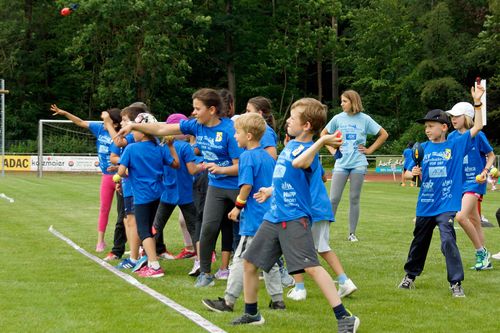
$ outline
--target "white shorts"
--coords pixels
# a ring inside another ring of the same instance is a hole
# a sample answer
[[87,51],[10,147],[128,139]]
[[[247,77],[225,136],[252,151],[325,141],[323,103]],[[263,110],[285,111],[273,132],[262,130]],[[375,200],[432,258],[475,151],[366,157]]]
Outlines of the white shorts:
[[326,221],[321,221],[312,223],[311,231],[312,233],[315,248],[318,253],[322,253],[327,252],[332,250],[329,245],[330,231],[329,226],[330,228],[330,222],[325,220]]

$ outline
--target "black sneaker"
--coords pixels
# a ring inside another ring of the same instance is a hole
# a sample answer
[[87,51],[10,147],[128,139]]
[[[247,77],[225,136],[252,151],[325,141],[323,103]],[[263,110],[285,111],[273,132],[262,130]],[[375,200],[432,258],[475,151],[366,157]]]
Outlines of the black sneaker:
[[338,333],[355,333],[360,324],[360,322],[359,318],[353,315],[349,316],[347,316],[343,318],[338,320]]
[[241,325],[245,324],[254,325],[261,325],[265,323],[264,317],[260,315],[260,313],[254,314],[256,315],[251,315],[245,312],[242,316],[236,319],[231,322],[232,325]]
[[273,303],[272,299],[269,304],[269,308],[273,310],[285,310],[286,308],[284,301],[274,301]]
[[223,312],[232,312],[233,310],[233,305],[228,305],[225,300],[224,298],[219,297],[218,300],[215,300],[203,299],[202,302],[209,310],[220,313]]
[[398,288],[403,289],[415,289],[415,287],[414,280],[410,278],[406,275],[403,279],[401,283],[399,284]]

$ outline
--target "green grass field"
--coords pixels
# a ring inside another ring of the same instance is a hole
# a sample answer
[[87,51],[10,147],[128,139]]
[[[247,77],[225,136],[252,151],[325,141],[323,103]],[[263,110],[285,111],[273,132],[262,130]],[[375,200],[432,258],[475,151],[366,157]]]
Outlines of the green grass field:
[[[88,259],[47,231],[50,225],[94,255],[98,209],[99,176],[87,175],[47,174],[42,180],[31,174],[8,174],[0,180],[0,192],[14,198],[14,204],[0,198],[0,332],[203,332],[200,327]],[[466,272],[464,286],[467,298],[453,300],[449,293],[444,259],[440,251],[439,234],[436,230],[424,273],[417,280],[417,289],[410,291],[396,289],[404,273],[403,269],[412,235],[417,188],[400,188],[397,183],[380,183],[366,182],[363,189],[361,218],[357,233],[360,243],[346,242],[348,197],[344,197],[337,215],[337,222],[331,226],[331,244],[340,257],[348,274],[360,289],[343,303],[362,319],[359,332],[500,332],[500,260],[492,271],[475,272],[468,269],[474,262],[473,246],[461,229],[456,231]],[[262,285],[259,305],[267,323],[261,327],[233,327],[228,323],[243,311],[243,301],[237,302],[234,313],[219,314],[206,311],[200,299],[222,296],[226,285],[222,280],[215,287],[200,290],[193,287],[194,279],[186,275],[192,264],[191,260],[161,261],[167,275],[163,279],[139,280],[182,305],[196,312],[228,332],[336,332],[336,325],[332,311],[310,278],[305,277],[309,296],[305,302],[286,301],[287,310],[278,312],[267,309],[269,299]],[[183,247],[176,214],[166,227],[167,245],[172,252],[177,252]],[[490,192],[485,199],[482,212],[496,225],[495,212],[500,202],[500,192]],[[500,229],[496,227],[485,229],[487,244],[493,253],[500,251]],[[106,238],[111,245],[116,212],[112,212]]]

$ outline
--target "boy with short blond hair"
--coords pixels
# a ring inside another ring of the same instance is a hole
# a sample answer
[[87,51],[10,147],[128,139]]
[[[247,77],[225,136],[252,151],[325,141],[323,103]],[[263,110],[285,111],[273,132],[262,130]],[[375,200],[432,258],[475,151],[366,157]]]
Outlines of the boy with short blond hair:
[[319,264],[310,228],[311,212],[311,195],[308,189],[312,175],[320,165],[318,154],[320,148],[327,145],[338,149],[342,140],[334,135],[324,135],[314,144],[312,139],[326,123],[326,107],[320,102],[311,98],[303,98],[292,105],[290,116],[287,120],[287,131],[289,135],[295,137],[283,150],[279,156],[273,175],[272,187],[262,188],[254,196],[258,202],[264,202],[271,196],[271,208],[266,214],[251,244],[243,256],[244,260],[244,282],[245,314],[233,321],[233,325],[246,324],[264,324],[264,319],[260,314],[257,307],[258,279],[258,267],[268,272],[282,253],[285,257],[289,271],[293,273],[308,272],[319,286],[332,308],[338,321],[338,333],[355,332],[360,320],[345,309],[338,295],[333,280],[323,267]]
[[[205,299],[201,301],[209,310],[217,312],[233,311],[234,305],[237,299],[241,295],[243,288],[243,256],[253,240],[254,236],[263,220],[263,216],[270,208],[270,202],[258,203],[254,197],[255,193],[262,187],[272,186],[272,176],[275,165],[275,161],[268,152],[260,146],[260,141],[266,129],[266,123],[262,116],[256,113],[247,113],[239,117],[235,122],[235,138],[239,147],[247,149],[240,155],[238,175],[240,191],[235,206],[228,215],[230,220],[237,221],[239,216],[240,227],[239,232],[241,237],[233,257],[224,298],[220,297],[216,300]],[[268,293],[271,297],[270,308],[278,310],[286,308],[283,299],[283,288],[281,284],[281,276],[278,265],[274,264],[268,273],[263,274]]]

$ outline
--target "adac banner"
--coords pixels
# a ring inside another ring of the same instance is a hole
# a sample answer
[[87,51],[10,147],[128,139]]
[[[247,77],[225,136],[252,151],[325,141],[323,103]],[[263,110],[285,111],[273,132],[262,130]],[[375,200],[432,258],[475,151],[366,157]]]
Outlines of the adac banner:
[[[98,157],[96,156],[43,156],[42,166],[44,171],[75,172],[100,172]],[[38,171],[38,155],[6,155],[4,161],[4,169],[8,171]]]
[[403,170],[403,161],[401,158],[389,157],[376,157],[376,170],[375,168],[376,173],[401,173]]

